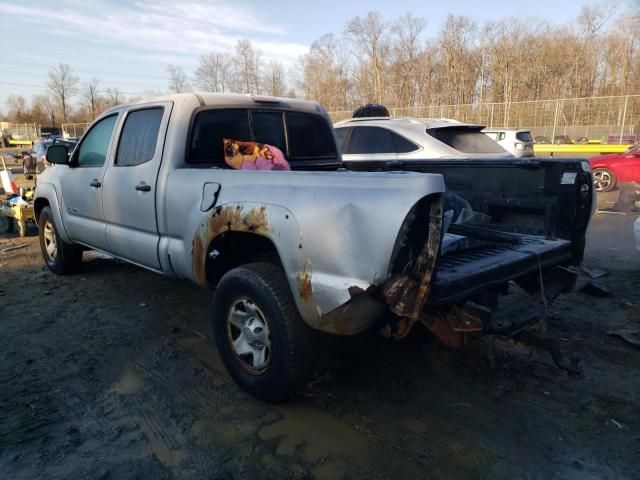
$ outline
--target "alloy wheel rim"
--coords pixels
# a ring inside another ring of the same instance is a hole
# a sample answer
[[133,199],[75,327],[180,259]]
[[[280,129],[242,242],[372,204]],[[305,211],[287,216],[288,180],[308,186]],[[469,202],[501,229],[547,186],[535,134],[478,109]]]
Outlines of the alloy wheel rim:
[[57,254],[57,241],[54,228],[51,222],[47,221],[44,227],[43,233],[45,250],[48,258],[52,261],[55,261]]
[[612,182],[611,176],[607,171],[599,170],[593,173],[594,178],[594,182],[596,190],[599,191],[603,190],[607,188],[611,185],[611,180]]
[[227,335],[233,351],[244,369],[253,374],[263,373],[267,368],[271,359],[272,347],[269,327],[264,314],[254,302],[248,298],[242,297],[233,301],[227,316]]

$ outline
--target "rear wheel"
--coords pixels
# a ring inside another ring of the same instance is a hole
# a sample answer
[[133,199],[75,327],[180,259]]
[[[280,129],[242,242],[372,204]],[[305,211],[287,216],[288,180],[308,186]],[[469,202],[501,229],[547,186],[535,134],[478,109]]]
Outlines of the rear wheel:
[[315,370],[315,334],[302,320],[295,305],[282,269],[272,263],[260,262],[237,267],[226,273],[220,281],[215,293],[213,327],[217,346],[226,368],[239,386],[256,397],[268,401],[278,401],[284,399],[307,381]]
[[82,248],[76,245],[66,243],[61,239],[54,221],[50,207],[47,206],[42,209],[38,222],[39,230],[39,238],[42,254],[46,264],[51,271],[59,275],[63,275],[77,272],[81,266],[82,260]]
[[595,168],[593,171],[593,176],[594,184],[596,191],[606,192],[610,191],[614,189],[616,184],[616,178],[614,173],[610,170],[606,168]]
[[0,215],[0,233],[12,233],[14,229],[14,219],[10,217],[2,215]]

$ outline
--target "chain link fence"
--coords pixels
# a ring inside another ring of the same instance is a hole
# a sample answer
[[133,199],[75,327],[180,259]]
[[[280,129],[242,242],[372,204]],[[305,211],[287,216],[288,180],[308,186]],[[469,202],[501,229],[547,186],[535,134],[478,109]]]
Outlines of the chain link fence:
[[[640,95],[620,96],[597,97],[516,102],[463,104],[455,105],[434,105],[413,107],[389,108],[391,115],[395,117],[448,118],[467,123],[477,124],[492,128],[524,128],[529,130],[538,143],[603,142],[610,135],[640,133]],[[86,123],[62,123],[62,134],[66,137],[80,138],[90,124]],[[329,111],[330,118],[335,122],[351,118],[352,111]]]
[[62,130],[62,134],[64,138],[80,138],[86,130],[89,127],[90,123],[66,123],[61,125]]
[[28,140],[33,141],[40,137],[40,127],[33,123],[23,123],[19,124],[6,122],[0,122],[0,131],[5,135],[15,140]]
[[[599,97],[516,102],[464,104],[456,105],[438,105],[398,108],[388,108],[393,117],[448,118],[467,123],[479,124],[492,128],[527,128],[539,143],[562,143],[596,141],[605,141],[608,135],[630,134],[640,132],[640,95]],[[351,118],[352,111],[328,112],[334,122]]]

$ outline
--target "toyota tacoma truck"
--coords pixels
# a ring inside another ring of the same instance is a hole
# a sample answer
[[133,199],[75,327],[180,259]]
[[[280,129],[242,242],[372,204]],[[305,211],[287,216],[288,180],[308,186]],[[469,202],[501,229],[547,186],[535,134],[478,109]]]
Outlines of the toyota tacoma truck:
[[[158,273],[188,280],[215,290],[212,317],[215,341],[227,370],[240,386],[260,399],[280,401],[313,375],[319,332],[350,336],[374,327],[387,336],[403,338],[420,321],[447,345],[456,348],[481,335],[498,335],[523,341],[531,339],[524,334],[539,324],[550,301],[576,280],[571,266],[581,262],[586,229],[592,209],[592,181],[588,163],[574,160],[528,161],[513,159],[445,161],[421,166],[422,172],[402,171],[402,165],[369,165],[362,161],[350,171],[342,161],[334,129],[325,111],[317,103],[268,97],[190,93],[174,95],[112,108],[97,118],[71,153],[65,145],[51,145],[47,159],[55,165],[40,176],[34,201],[43,258],[52,273],[65,274],[79,270],[84,250],[95,249]],[[224,163],[224,139],[261,142],[280,148],[291,170],[233,170]],[[530,293],[526,302],[499,309],[500,297],[514,282]]]

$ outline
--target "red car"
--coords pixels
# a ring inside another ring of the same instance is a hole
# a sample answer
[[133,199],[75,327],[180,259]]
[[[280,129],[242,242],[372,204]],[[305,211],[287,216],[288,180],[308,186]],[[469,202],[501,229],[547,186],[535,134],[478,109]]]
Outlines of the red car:
[[614,189],[619,184],[632,181],[640,183],[640,144],[629,147],[624,153],[616,154],[611,154],[591,157],[589,161],[592,167],[594,184],[596,190],[606,192]]

